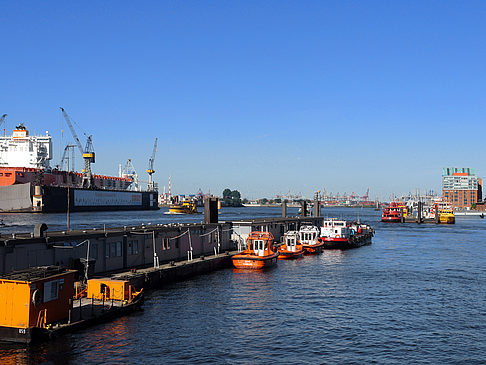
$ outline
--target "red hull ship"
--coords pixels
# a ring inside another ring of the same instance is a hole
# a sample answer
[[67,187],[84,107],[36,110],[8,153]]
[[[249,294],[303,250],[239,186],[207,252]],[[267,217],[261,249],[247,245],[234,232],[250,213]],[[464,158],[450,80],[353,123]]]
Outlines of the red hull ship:
[[[158,209],[158,194],[155,190],[151,191],[140,191],[130,190],[133,180],[128,177],[117,177],[94,174],[90,171],[89,175],[50,167],[50,161],[52,157],[52,137],[47,133],[41,136],[31,136],[24,125],[20,124],[13,132],[12,136],[0,136],[0,212],[64,212],[68,210],[68,203],[70,211]],[[82,155],[84,159],[87,155],[94,163],[94,152]]]
[[397,223],[401,222],[403,214],[403,204],[396,202],[391,202],[389,206],[383,209],[381,221],[384,222],[393,223]]
[[324,244],[324,249],[346,249],[355,248],[370,244],[374,233],[374,231],[372,227],[368,225],[355,222],[350,223],[344,220],[328,219],[323,222],[323,226],[321,228],[321,235],[320,239]]

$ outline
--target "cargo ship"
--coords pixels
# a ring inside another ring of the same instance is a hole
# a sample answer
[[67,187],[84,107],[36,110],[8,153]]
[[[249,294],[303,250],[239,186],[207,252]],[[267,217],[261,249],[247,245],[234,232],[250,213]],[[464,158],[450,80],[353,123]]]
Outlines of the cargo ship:
[[100,175],[90,173],[87,185],[86,174],[72,171],[64,171],[58,168],[51,168],[50,163],[52,159],[52,137],[47,133],[41,136],[32,136],[24,125],[20,124],[14,130],[12,136],[0,136],[0,212],[31,212],[48,213],[53,212],[80,211],[115,210],[141,210],[158,209],[158,194],[157,190],[147,191],[131,191],[132,178]]

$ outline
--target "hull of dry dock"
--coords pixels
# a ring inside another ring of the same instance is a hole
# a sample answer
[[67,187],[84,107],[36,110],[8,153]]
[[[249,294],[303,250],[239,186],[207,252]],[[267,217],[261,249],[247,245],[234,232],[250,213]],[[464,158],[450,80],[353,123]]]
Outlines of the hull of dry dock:
[[154,210],[159,209],[158,204],[158,192],[143,192],[111,190],[100,190],[60,187],[48,186],[33,186],[29,183],[0,187],[0,212],[26,212],[53,213],[66,212],[69,204],[69,208],[71,212],[82,211],[101,211],[124,210]]

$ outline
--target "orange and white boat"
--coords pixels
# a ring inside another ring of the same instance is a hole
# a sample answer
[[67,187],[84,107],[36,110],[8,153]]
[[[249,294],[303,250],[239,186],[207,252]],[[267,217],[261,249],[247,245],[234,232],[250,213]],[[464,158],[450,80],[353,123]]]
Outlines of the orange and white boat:
[[324,243],[320,238],[320,231],[319,227],[313,226],[302,226],[299,231],[300,238],[300,242],[304,249],[304,254],[314,254],[321,253],[323,249]]
[[293,259],[298,258],[302,256],[304,252],[304,248],[300,242],[299,235],[299,231],[288,231],[284,236],[284,240],[283,244],[278,247],[278,259]]
[[272,245],[274,240],[272,233],[268,232],[263,232],[255,231],[250,233],[247,239],[247,249],[238,254],[234,255],[232,258],[233,265],[239,269],[260,269],[272,266],[277,263],[277,258],[279,254],[272,249]]

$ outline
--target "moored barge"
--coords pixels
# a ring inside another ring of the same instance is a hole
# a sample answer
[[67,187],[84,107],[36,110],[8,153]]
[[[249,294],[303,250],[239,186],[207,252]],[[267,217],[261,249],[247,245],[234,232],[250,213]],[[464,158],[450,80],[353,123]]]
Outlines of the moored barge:
[[143,291],[136,292],[127,281],[118,281],[98,279],[92,282],[88,279],[87,286],[84,290],[75,290],[74,281],[76,271],[66,269],[56,266],[47,266],[28,269],[11,273],[0,277],[0,341],[24,343],[28,344],[33,342],[51,339],[60,335],[114,319],[138,309],[143,301]]

